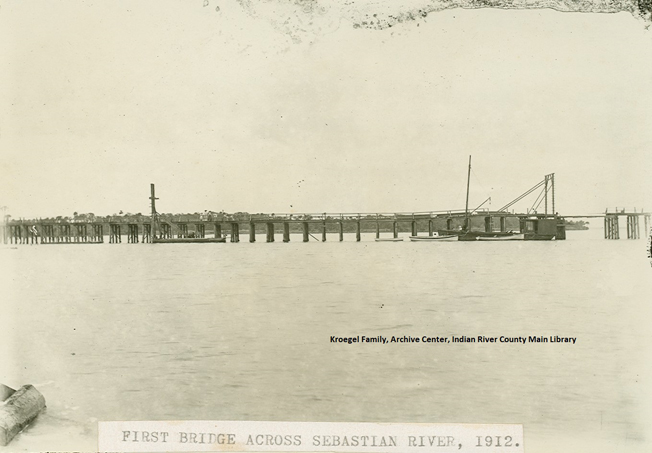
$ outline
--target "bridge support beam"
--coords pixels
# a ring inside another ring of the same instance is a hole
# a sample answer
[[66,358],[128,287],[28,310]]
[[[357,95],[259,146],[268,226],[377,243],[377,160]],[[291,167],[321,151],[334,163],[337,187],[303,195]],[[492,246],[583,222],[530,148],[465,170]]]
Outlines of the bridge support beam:
[[255,243],[256,241],[256,232],[255,230],[256,226],[254,222],[250,222],[249,225],[249,242],[251,243]]
[[640,235],[639,224],[637,215],[627,215],[627,239],[639,239]]
[[231,225],[231,242],[236,243],[240,242],[239,241],[239,224],[236,222],[232,222]]
[[339,241],[341,242],[343,241],[343,237],[344,231],[343,223],[341,220],[339,223]]
[[395,221],[393,223],[393,237],[396,238],[398,237],[398,223],[399,222]]
[[128,243],[138,243],[138,225],[136,224],[129,224],[128,227]]
[[605,239],[619,239],[619,222],[618,216],[614,215],[607,215],[604,220],[604,227]]
[[413,220],[411,223],[411,230],[412,236],[417,236],[418,234],[417,221]]
[[178,229],[177,233],[177,237],[180,238],[187,238],[188,236],[188,225],[185,223],[178,223],[177,226]]
[[290,226],[288,222],[284,222],[283,225],[283,242],[288,243],[286,242],[290,242]]
[[269,222],[265,225],[267,225],[267,233],[266,242],[271,243],[269,242],[274,242],[274,224],[270,222]]
[[309,242],[309,223],[307,222],[302,222],[303,232],[303,242]]
[[[121,225],[119,224],[110,224],[110,243],[121,243]],[[66,240],[66,242],[69,242],[70,237],[69,236],[69,225],[67,234],[65,233],[64,232],[64,237]]]
[[361,223],[359,219],[356,223],[356,242],[360,242],[361,240]]
[[[144,223],[143,225],[143,229],[141,241],[143,243],[151,243],[152,241],[151,227],[151,223]],[[93,240],[96,241],[96,237],[94,237]],[[94,232],[94,236],[96,236],[95,234]]]
[[434,231],[433,230],[433,221],[431,218],[428,222],[428,234],[429,236],[433,236]]
[[500,231],[502,232],[506,232],[506,217],[501,216],[499,219],[500,223]]
[[195,236],[199,238],[205,238],[205,225],[202,223],[198,223],[200,224],[195,224]]
[[214,237],[217,238],[221,238],[222,236],[222,227],[221,223],[215,223],[214,226]]
[[492,232],[492,217],[490,216],[485,216],[484,220],[485,226],[485,232],[489,232],[488,233]]
[[326,222],[324,220],[322,227],[322,242],[326,242],[326,238],[327,228]]

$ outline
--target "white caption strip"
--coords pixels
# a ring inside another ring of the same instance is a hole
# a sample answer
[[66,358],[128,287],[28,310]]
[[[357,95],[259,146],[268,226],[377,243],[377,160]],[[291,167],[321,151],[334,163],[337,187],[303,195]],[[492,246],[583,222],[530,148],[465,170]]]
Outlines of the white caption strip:
[[523,426],[500,424],[434,424],[364,423],[282,422],[227,421],[112,421],[99,423],[99,452],[184,452],[188,451],[281,452],[397,452],[480,453],[484,452],[499,453],[523,453]]

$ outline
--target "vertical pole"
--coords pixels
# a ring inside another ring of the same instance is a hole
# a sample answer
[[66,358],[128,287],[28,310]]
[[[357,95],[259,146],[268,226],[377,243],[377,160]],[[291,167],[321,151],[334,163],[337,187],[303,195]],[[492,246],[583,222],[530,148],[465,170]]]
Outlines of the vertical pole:
[[411,224],[412,230],[412,236],[417,236],[418,234],[417,228],[417,224],[416,220],[413,220]]
[[344,231],[343,222],[344,221],[340,220],[339,225],[339,241],[342,242],[343,240],[343,235]]
[[552,195],[552,212],[555,216],[556,215],[555,204],[555,188],[554,173],[551,174]]
[[303,242],[309,242],[309,226],[308,222],[304,222],[302,223],[303,231]]
[[548,185],[549,177],[547,174],[544,179],[545,183],[545,214],[547,217],[548,211]]
[[254,243],[256,241],[255,237],[256,233],[255,228],[255,223],[251,221],[250,220],[249,229],[249,241],[250,243]]
[[274,242],[274,225],[272,222],[268,222],[267,225],[267,242]]
[[399,222],[395,221],[393,223],[393,237],[396,238],[398,237],[398,223]]
[[433,220],[431,219],[429,219],[428,226],[428,234],[429,236],[433,236]]
[[379,220],[379,216],[377,213],[376,220],[376,239],[379,239],[380,237],[380,229]]
[[609,219],[606,215],[605,217],[604,220],[604,239],[608,239],[609,237],[609,227],[610,227],[609,223]]
[[222,231],[221,224],[219,223],[215,223],[214,226],[214,237],[217,238],[221,238],[222,236]]
[[288,222],[284,222],[283,225],[283,242],[290,242],[290,233],[289,224]]
[[361,222],[358,216],[358,220],[356,222],[356,242],[360,242],[361,240]]
[[500,231],[502,232],[506,232],[506,218],[504,217],[500,217]]
[[470,183],[471,161],[471,156],[469,156],[469,162],[467,180],[466,202],[465,207],[465,225],[464,229],[467,231],[470,230],[469,225],[469,214],[468,209],[469,195]]
[[151,206],[151,217],[150,222],[151,240],[152,244],[157,235],[156,226],[156,216],[157,216],[155,204],[156,197],[155,196],[155,185],[151,182],[150,187],[151,196],[150,194]]
[[322,226],[322,242],[326,242],[326,239],[327,227],[325,219]]

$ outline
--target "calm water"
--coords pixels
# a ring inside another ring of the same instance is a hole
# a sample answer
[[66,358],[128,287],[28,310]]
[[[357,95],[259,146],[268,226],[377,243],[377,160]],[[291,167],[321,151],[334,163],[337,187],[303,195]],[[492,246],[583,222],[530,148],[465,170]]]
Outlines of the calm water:
[[[643,241],[605,241],[600,230],[569,232],[566,242],[438,243],[375,243],[371,234],[357,244],[351,234],[343,241],[301,243],[297,235],[290,244],[277,243],[51,246],[4,246],[0,251],[2,379],[13,387],[32,382],[45,396],[49,409],[7,448],[13,451],[96,449],[97,420],[177,419],[420,422],[524,423],[526,452],[601,451],[649,451],[652,444],[647,427],[652,405],[650,303],[652,272]],[[330,335],[492,336],[555,335],[577,337],[577,344],[470,344],[350,345],[329,343]]]

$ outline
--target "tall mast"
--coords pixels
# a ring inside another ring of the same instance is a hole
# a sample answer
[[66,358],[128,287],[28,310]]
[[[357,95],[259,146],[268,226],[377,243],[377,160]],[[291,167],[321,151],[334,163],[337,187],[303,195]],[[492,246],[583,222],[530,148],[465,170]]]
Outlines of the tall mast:
[[467,180],[466,204],[465,207],[465,229],[468,230],[469,228],[469,215],[468,211],[469,195],[470,182],[471,162],[471,154],[469,157],[469,162]]
[[156,218],[157,212],[156,214],[155,200],[157,199],[155,196],[155,185],[152,183],[150,184],[151,194],[150,198],[151,202],[151,232],[150,230],[151,240],[152,244],[156,235]]

